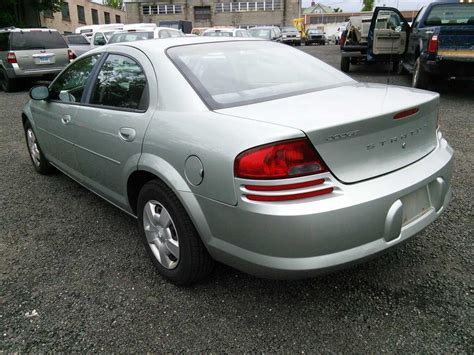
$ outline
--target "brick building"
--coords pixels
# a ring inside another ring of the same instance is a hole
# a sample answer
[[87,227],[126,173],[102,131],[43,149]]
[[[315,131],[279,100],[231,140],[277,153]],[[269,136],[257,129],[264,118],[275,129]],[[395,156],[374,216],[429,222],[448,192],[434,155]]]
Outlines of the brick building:
[[260,25],[291,25],[293,19],[298,17],[299,0],[261,0],[249,2],[245,1],[237,1],[193,0],[171,0],[165,1],[133,0],[125,3],[127,14],[127,19],[129,23],[158,23],[167,20],[183,20],[192,21],[194,27],[227,26],[240,26],[242,27]]
[[94,2],[87,0],[67,0],[62,3],[62,11],[54,13],[50,12],[42,12],[40,15],[40,25],[44,27],[53,28],[62,33],[73,33],[76,28],[81,26],[99,24],[122,23],[127,23],[126,13],[122,10],[110,7]]

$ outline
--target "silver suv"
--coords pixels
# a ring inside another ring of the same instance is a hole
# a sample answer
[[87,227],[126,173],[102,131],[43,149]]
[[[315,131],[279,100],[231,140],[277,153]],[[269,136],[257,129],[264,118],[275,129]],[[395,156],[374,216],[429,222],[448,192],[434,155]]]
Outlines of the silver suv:
[[37,78],[44,77],[53,77],[58,73],[76,57],[73,51],[69,49],[67,44],[64,39],[57,30],[49,29],[27,29],[10,28],[0,30],[0,87],[5,91],[14,91],[20,79],[33,77]]

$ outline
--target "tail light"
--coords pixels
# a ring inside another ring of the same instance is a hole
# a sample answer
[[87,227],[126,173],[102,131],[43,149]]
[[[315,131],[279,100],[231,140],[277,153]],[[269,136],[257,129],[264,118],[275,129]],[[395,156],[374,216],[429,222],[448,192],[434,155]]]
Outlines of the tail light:
[[17,61],[16,56],[14,52],[8,52],[7,57],[7,59],[8,63],[13,64],[17,63]]
[[438,39],[438,35],[433,35],[429,41],[428,46],[428,52],[431,54],[436,54],[438,50],[438,43],[439,45]]
[[[322,173],[329,171],[307,138],[274,143],[253,148],[243,152],[237,156],[234,165],[234,173],[236,177],[250,179],[261,180],[284,179]],[[242,185],[241,190],[248,200],[266,202],[289,201],[308,198],[333,192],[333,187],[326,183],[326,179],[319,177],[309,181],[274,185],[274,183],[269,184],[264,181],[254,184]]]
[[76,59],[77,56],[76,55],[71,49],[68,49],[68,58],[71,63],[74,59]]
[[323,161],[318,155],[307,138],[274,143],[253,148],[240,153],[235,160],[234,165],[234,173],[236,177],[251,179],[276,179],[289,178],[319,173],[326,172],[327,168]]

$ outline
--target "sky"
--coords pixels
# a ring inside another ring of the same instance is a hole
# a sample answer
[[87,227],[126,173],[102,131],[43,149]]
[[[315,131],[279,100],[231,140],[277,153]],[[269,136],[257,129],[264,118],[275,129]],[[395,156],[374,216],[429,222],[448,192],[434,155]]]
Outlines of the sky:
[[[420,0],[416,1],[408,0],[374,0],[374,6],[386,6],[397,7],[401,10],[418,10],[424,5],[430,2],[429,0]],[[343,9],[343,11],[360,11],[362,7],[362,0],[318,0],[314,0],[315,2],[319,2],[325,5],[333,7],[338,7]],[[312,0],[302,0],[304,7],[310,6]]]

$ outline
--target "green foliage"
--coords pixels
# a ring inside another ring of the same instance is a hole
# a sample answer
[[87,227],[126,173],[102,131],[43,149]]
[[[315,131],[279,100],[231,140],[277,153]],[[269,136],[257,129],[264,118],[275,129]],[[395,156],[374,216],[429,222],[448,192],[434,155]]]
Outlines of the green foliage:
[[121,0],[103,0],[103,4],[110,7],[118,9],[122,9],[123,5],[123,1]]
[[53,12],[57,12],[61,10],[62,0],[0,0],[0,28],[11,26],[22,27],[29,24],[22,22],[22,17],[19,13],[33,12],[38,13],[42,11],[49,10]]
[[342,12],[343,12],[342,8],[339,8],[337,7],[333,9],[335,13]]
[[372,11],[373,9],[374,4],[374,0],[363,0],[363,6],[362,11]]
[[18,25],[18,22],[16,18],[14,8],[17,4],[17,0],[1,0],[0,3],[0,28]]

